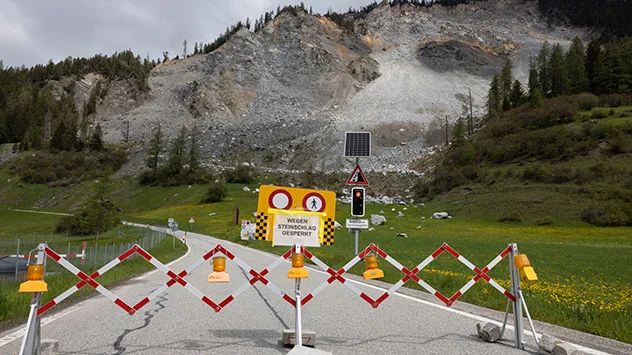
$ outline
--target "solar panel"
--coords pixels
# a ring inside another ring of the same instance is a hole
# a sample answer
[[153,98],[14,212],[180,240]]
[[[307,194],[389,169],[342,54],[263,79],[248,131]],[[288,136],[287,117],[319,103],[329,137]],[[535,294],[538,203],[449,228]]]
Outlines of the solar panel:
[[371,143],[370,132],[346,132],[345,143],[345,157],[371,157]]

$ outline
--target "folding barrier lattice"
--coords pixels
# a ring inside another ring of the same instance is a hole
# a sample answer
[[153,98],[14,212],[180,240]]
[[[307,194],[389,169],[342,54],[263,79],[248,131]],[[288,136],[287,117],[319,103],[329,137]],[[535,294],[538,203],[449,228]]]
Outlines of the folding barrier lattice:
[[[87,285],[93,288],[129,314],[132,315],[177,283],[216,312],[220,311],[250,287],[260,282],[299,311],[300,307],[311,301],[327,287],[337,280],[374,308],[378,308],[381,303],[392,295],[407,282],[411,280],[443,302],[446,306],[450,306],[478,281],[482,279],[507,298],[509,303],[524,303],[524,298],[519,302],[516,296],[520,291],[513,282],[515,277],[512,263],[512,292],[505,289],[489,276],[488,272],[508,255],[518,251],[515,244],[508,246],[484,267],[480,269],[451,247],[445,243],[410,271],[373,243],[368,246],[341,268],[336,270],[327,265],[306,249],[300,246],[294,246],[261,271],[257,271],[219,243],[185,269],[177,273],[166,266],[138,245],[134,245],[128,250],[96,271],[88,275],[73,265],[61,255],[44,245],[42,252],[79,278],[79,282],[46,304],[35,311],[38,317],[76,292]],[[98,283],[96,279],[131,256],[137,254],[167,276],[169,280],[134,305],[129,304]],[[217,301],[206,295],[184,279],[187,275],[213,257],[222,254],[244,270],[248,276],[246,282],[222,300]],[[328,278],[302,299],[297,287],[295,299],[271,282],[267,275],[290,257],[294,253],[302,254],[327,273]],[[372,298],[342,275],[371,253],[379,256],[403,273],[403,277],[377,298]],[[447,297],[424,281],[417,275],[443,252],[454,257],[474,273],[470,280],[451,296]]]

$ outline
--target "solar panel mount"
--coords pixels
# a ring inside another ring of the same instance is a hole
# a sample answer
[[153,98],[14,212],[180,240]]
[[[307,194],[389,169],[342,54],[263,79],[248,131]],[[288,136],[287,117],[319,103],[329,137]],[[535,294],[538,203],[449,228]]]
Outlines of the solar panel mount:
[[370,132],[346,132],[345,137],[345,157],[371,157],[371,136]]

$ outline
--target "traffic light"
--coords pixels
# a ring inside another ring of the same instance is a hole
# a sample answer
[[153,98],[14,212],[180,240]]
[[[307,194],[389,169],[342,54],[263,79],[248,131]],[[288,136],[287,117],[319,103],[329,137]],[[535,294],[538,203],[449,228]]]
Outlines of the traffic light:
[[364,216],[365,212],[365,204],[364,206],[365,198],[365,189],[362,187],[354,187],[351,191],[351,215],[355,217],[360,217]]

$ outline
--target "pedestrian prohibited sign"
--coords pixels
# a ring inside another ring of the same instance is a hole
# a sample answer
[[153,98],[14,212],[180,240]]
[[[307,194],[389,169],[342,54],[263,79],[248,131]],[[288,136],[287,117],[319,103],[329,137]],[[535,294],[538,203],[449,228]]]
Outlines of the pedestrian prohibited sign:
[[[336,197],[335,192],[329,191],[266,185],[261,185],[258,201],[255,239],[273,241],[277,244],[277,236],[288,237],[288,233],[282,235],[280,229],[274,223],[274,218],[290,218],[294,221],[302,221],[299,215],[310,219],[315,216],[322,219],[316,233],[302,236],[306,238],[312,238],[317,235],[321,245],[333,245]],[[285,217],[290,212],[300,212],[306,214],[292,214],[292,217]],[[298,244],[308,245],[306,241]],[[290,225],[293,223],[281,223],[285,225]],[[297,225],[297,229],[304,228]],[[314,244],[313,239],[309,243]],[[310,231],[314,228],[310,227]]]
[[303,198],[302,208],[303,207],[305,211],[318,212],[322,212],[325,210],[326,204],[325,198],[320,193],[316,192],[312,192],[308,194]]

